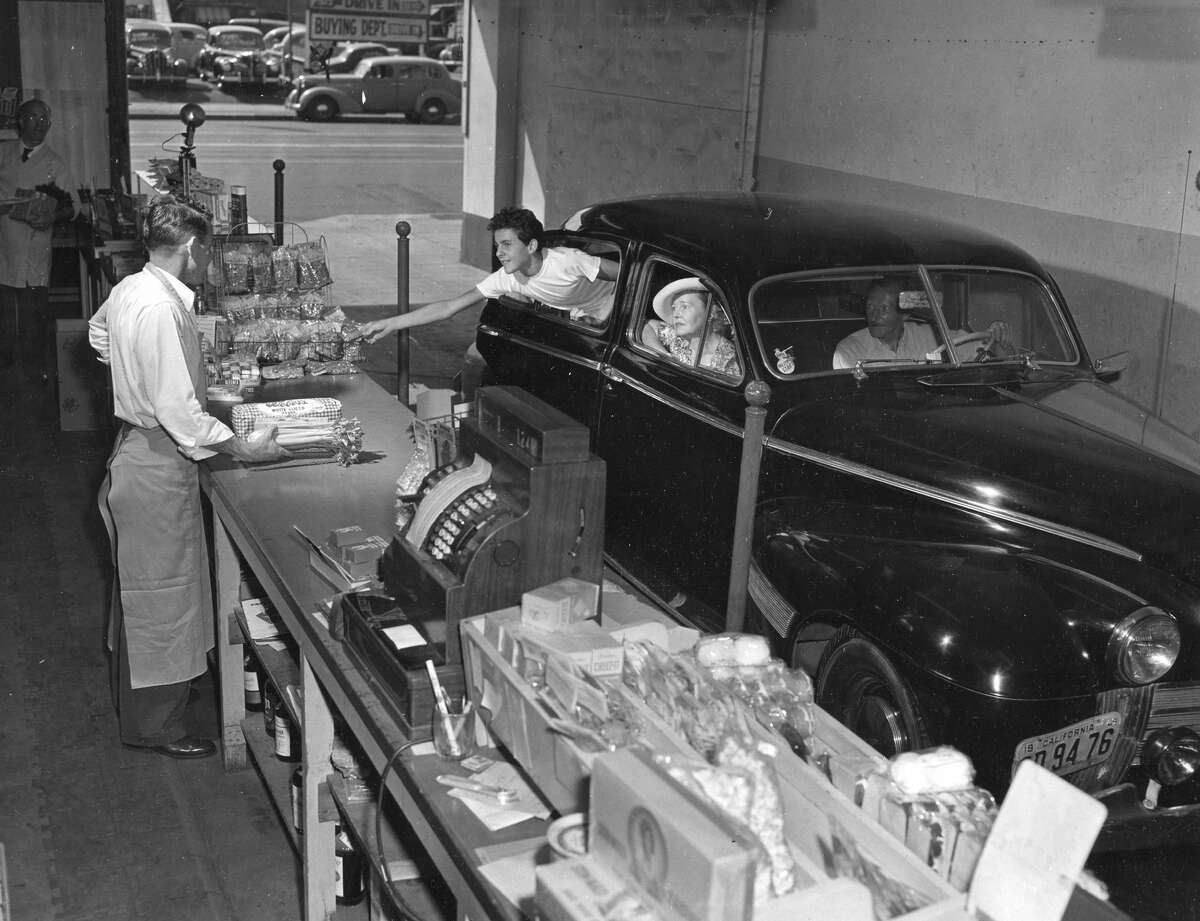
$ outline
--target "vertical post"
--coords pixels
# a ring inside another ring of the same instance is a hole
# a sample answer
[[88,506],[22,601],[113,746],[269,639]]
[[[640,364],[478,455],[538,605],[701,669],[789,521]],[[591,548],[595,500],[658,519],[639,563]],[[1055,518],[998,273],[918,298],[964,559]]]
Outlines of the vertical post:
[[[403,315],[409,313],[409,236],[411,232],[411,224],[402,220],[396,223],[395,228],[397,236],[397,315]],[[401,329],[397,336],[397,399],[405,405],[409,405],[409,334],[407,329]]]
[[771,396],[770,386],[764,382],[755,380],[746,386],[745,393],[747,404],[734,531],[725,630],[738,633],[744,629],[746,601],[753,530],[763,443],[766,408]]
[[285,160],[277,159],[272,163],[275,172],[274,181],[274,201],[275,245],[280,246],[284,245],[283,233],[284,211],[284,178]]

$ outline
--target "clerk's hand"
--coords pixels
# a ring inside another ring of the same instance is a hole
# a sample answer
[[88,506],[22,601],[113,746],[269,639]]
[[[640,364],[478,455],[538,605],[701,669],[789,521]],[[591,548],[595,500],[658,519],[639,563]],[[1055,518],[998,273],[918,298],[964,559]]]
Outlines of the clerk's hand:
[[272,425],[252,431],[245,439],[239,438],[235,439],[233,457],[247,463],[258,463],[275,461],[292,457],[291,452],[279,445],[277,440],[278,432],[277,426]]
[[395,331],[394,318],[388,318],[359,324],[358,335],[369,343],[375,343],[386,335]]

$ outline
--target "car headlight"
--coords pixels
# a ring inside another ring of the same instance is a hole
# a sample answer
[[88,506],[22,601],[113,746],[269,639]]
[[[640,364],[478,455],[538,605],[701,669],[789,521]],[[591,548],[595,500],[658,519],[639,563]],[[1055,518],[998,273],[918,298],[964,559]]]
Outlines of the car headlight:
[[1137,610],[1125,617],[1114,629],[1107,648],[1107,663],[1117,679],[1126,683],[1140,685],[1157,680],[1173,667],[1180,650],[1180,633],[1175,618],[1156,607],[1148,606]]

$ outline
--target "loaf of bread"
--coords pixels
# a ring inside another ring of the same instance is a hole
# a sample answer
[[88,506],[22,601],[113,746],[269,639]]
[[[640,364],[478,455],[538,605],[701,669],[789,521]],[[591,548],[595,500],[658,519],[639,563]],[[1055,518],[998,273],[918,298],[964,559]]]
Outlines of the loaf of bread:
[[971,786],[974,776],[974,768],[969,758],[961,752],[947,745],[920,752],[904,752],[892,758],[889,767],[890,777],[904,793],[911,796],[966,789]]
[[763,665],[771,659],[769,647],[764,637],[751,634],[740,634],[725,633],[702,637],[696,645],[695,652],[697,663],[707,668]]

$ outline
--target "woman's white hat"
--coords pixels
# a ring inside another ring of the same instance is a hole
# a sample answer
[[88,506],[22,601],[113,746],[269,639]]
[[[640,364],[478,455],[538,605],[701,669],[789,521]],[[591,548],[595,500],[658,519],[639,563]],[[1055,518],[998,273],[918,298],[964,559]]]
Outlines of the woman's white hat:
[[695,291],[707,294],[707,289],[698,277],[685,277],[667,284],[655,294],[652,304],[654,312],[665,322],[670,323],[672,318],[672,302],[677,295],[687,291]]

